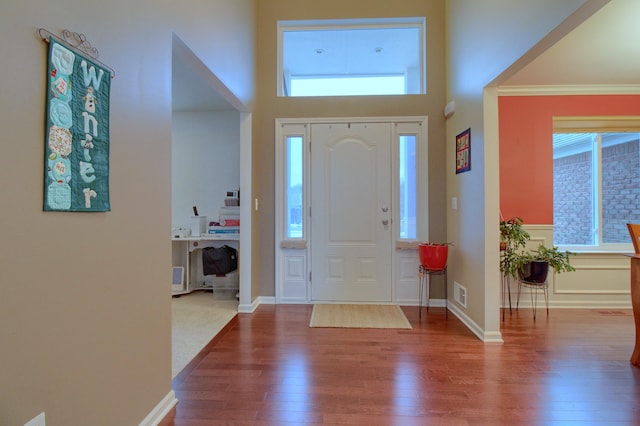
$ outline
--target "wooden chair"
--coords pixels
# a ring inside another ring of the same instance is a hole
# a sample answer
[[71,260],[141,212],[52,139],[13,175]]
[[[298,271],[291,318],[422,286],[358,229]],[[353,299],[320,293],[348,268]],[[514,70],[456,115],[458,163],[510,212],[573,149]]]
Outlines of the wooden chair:
[[640,224],[637,224],[627,223],[627,227],[634,247],[635,254],[640,254]]

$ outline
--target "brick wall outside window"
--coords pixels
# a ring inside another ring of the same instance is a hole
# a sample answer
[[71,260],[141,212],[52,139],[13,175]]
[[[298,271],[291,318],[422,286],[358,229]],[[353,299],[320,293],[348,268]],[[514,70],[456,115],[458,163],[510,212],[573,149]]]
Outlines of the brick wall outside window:
[[630,222],[635,223],[640,223],[640,177],[638,140],[616,145],[602,149],[603,213],[603,243],[629,243],[630,239],[626,224]]
[[[626,223],[640,223],[640,153],[638,140],[602,148],[602,185],[603,243],[630,243]],[[554,160],[554,244],[593,244],[592,230],[593,226],[593,213],[592,202],[593,190],[591,181],[592,175],[592,152],[585,152]]]
[[592,152],[586,152],[561,158],[554,160],[554,244],[592,244],[592,229],[593,225],[592,202],[593,191],[591,182],[592,168]]

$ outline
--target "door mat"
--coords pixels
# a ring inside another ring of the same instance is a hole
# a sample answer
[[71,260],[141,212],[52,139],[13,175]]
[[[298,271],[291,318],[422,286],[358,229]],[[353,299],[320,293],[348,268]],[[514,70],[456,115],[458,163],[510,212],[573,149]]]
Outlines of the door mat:
[[309,326],[314,327],[357,328],[379,328],[402,329],[410,329],[412,328],[399,306],[395,305],[346,304],[315,304],[313,310]]

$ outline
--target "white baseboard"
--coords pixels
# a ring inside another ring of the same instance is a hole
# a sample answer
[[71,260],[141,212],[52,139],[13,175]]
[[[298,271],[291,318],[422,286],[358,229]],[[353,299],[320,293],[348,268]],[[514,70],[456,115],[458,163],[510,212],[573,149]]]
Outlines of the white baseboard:
[[448,303],[449,311],[453,313],[462,323],[484,343],[504,343],[500,332],[487,332],[469,317],[454,303]]
[[279,302],[275,297],[274,299],[274,303],[277,304],[313,304],[309,301],[308,301],[306,297],[304,298],[296,297],[293,297],[289,298],[280,298]]
[[238,313],[252,313],[256,310],[259,305],[259,298],[255,298],[252,303],[248,304],[240,304],[238,307]]
[[[429,307],[445,307],[445,301],[444,299],[430,299],[429,302]],[[447,304],[446,306],[450,306],[452,304]],[[422,306],[425,306],[426,308],[426,304]]]
[[155,426],[159,424],[169,412],[177,403],[178,401],[175,397],[175,393],[172,389],[158,404],[140,423],[139,426]]
[[276,304],[276,300],[275,297],[261,296],[255,299],[251,304],[243,304],[238,306],[238,313],[253,313],[257,309],[260,304]]
[[255,310],[257,306],[254,300],[254,303],[250,304],[240,304],[238,307],[238,313],[253,313]]
[[[632,309],[632,305],[630,301],[586,301],[580,300],[576,301],[550,300],[549,303],[549,309],[628,309]],[[528,294],[526,298],[521,298],[519,306],[521,308],[531,309],[532,307],[531,301]],[[541,296],[537,303],[537,308],[546,309],[545,303],[543,297]],[[512,308],[516,310],[516,301],[512,300]],[[506,306],[508,307],[508,302]]]
[[[550,309],[557,308],[582,309],[632,309],[631,301],[606,301],[602,302],[600,301],[594,302],[576,301],[578,302],[564,301],[550,301],[549,307]],[[520,307],[524,306],[521,302]],[[544,302],[542,302],[542,306],[544,306]],[[538,306],[541,306],[539,302]]]

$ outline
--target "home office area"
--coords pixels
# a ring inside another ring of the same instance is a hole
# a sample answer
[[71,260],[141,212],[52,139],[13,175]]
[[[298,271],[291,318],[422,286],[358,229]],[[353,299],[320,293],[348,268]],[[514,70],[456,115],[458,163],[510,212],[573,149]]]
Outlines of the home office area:
[[[248,210],[246,206],[241,206],[241,180],[246,181],[247,174],[241,174],[241,168],[250,165],[250,157],[241,160],[241,146],[248,143],[242,132],[243,106],[175,33],[172,42],[172,220],[171,239],[172,261],[172,350],[173,377],[177,374],[222,327],[237,314],[241,293],[240,283],[241,229],[251,230],[250,223],[242,228],[241,209]],[[247,273],[244,277],[245,287],[250,277]]]

